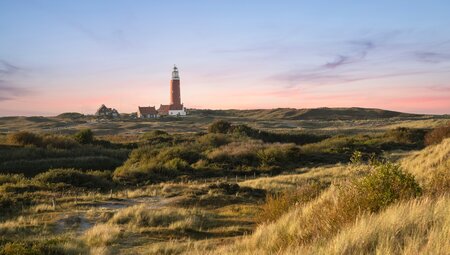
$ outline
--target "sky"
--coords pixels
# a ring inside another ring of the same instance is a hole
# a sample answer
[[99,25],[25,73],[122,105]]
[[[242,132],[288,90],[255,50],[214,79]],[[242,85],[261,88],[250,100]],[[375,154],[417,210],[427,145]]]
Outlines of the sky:
[[151,1],[85,0],[0,0],[0,116],[21,115],[56,115],[63,112],[94,113],[101,104],[116,108],[121,112],[136,112],[138,106],[157,106],[169,103],[169,86],[174,63],[180,69],[182,102],[189,108],[220,109],[303,108],[330,107],[362,107],[386,109],[413,113],[450,114],[450,1],[424,0],[333,1],[313,0],[309,1],[221,0],[155,0]]

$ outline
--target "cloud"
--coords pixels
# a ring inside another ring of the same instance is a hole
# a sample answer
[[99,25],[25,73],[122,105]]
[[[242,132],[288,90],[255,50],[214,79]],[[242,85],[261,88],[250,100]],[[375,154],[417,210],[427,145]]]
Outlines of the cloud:
[[18,67],[6,61],[2,60],[0,60],[0,77],[2,76],[11,75],[21,71],[21,68]]
[[450,61],[450,54],[446,53],[442,53],[427,51],[418,51],[413,53],[414,56],[418,61],[430,63],[438,63]]
[[[326,48],[328,51],[337,45],[341,47],[335,51],[335,56],[328,61],[311,68],[297,68],[269,76],[267,80],[286,82],[288,88],[301,84],[318,85],[347,83],[357,81],[378,79],[403,76],[433,73],[449,73],[448,69],[442,68],[438,69],[424,63],[438,63],[450,62],[450,53],[446,53],[445,48],[435,48],[447,46],[448,42],[421,44],[412,44],[402,41],[402,43],[396,43],[396,38],[404,32],[401,31],[393,31],[389,33],[375,34],[368,38],[346,41],[343,45],[338,43],[331,44]],[[421,66],[413,65],[411,59],[425,64]],[[423,49],[433,48],[433,51]]]
[[330,74],[322,72],[312,73],[304,72],[306,73],[296,72],[279,74],[268,78],[269,79],[288,82],[291,85],[287,87],[290,87],[299,83],[311,83],[323,85],[330,84],[339,84],[365,80],[372,80],[388,78],[404,76],[425,74],[434,73],[447,73],[447,70],[431,70],[417,71],[411,70],[413,71],[394,72],[390,72],[377,74],[363,73],[342,72],[339,74]]
[[4,101],[13,99],[17,97],[29,94],[30,90],[16,86],[11,80],[25,70],[9,62],[4,60],[0,60],[0,101]]
[[367,55],[371,50],[375,49],[375,42],[371,40],[359,40],[357,41],[352,41],[347,44],[351,46],[350,52],[347,54],[340,54],[336,56],[334,60],[323,65],[322,68],[329,69],[333,69],[345,65],[356,63],[365,59]]
[[6,83],[5,81],[1,80],[0,81],[0,101],[4,101],[13,99],[17,97],[29,94],[29,90],[23,88],[17,87],[15,87]]
[[330,68],[330,69],[338,67],[342,65],[348,64],[353,62],[352,61],[350,57],[346,56],[338,55],[335,60],[331,62],[329,62],[324,65],[325,68]]

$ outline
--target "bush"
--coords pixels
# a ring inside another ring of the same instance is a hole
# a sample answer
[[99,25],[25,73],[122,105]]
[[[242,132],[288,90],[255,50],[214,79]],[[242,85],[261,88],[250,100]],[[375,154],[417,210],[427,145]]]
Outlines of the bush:
[[231,129],[231,123],[226,121],[220,120],[213,122],[208,128],[208,132],[211,133],[220,133],[224,134],[228,133]]
[[71,185],[75,187],[79,187],[91,189],[100,189],[105,190],[111,188],[112,184],[109,180],[100,175],[96,173],[83,172],[78,170],[72,169],[53,169],[46,172],[40,174],[34,177],[34,180],[46,184],[53,184],[62,183]]
[[22,131],[11,134],[8,134],[7,139],[8,142],[12,144],[21,145],[23,146],[28,145],[33,145],[37,147],[38,147],[42,146],[43,142],[43,141],[42,137],[36,134],[29,132],[25,131]]
[[300,133],[277,133],[260,130],[252,128],[246,125],[236,125],[232,126],[229,132],[231,132],[235,134],[244,135],[251,138],[261,140],[268,143],[294,143],[299,145],[318,142],[329,137],[326,136],[321,136],[312,134]]
[[190,169],[190,167],[189,163],[182,159],[178,158],[174,158],[168,161],[163,165],[165,169],[169,170],[170,171],[181,171],[179,172],[185,171]]
[[74,139],[70,137],[68,137],[57,135],[46,135],[42,137],[42,145],[46,147],[51,147],[59,149],[71,149],[76,147],[79,146],[78,142]]
[[257,155],[257,151],[264,148],[264,144],[260,142],[254,141],[250,141],[248,142],[234,142],[220,147],[208,153],[207,157],[210,162],[214,164],[218,164],[225,169],[229,170],[238,167],[257,167],[260,163]]
[[391,138],[394,142],[406,144],[416,144],[418,148],[419,147],[423,147],[424,141],[425,131],[420,129],[414,129],[402,127],[398,127],[398,128],[390,130],[385,134],[386,137]]
[[297,146],[291,145],[282,145],[276,144],[278,145],[271,145],[258,151],[257,154],[260,163],[262,167],[274,166],[287,167],[292,163],[298,161],[299,157],[299,150]]
[[145,145],[133,150],[129,158],[122,166],[117,168],[114,172],[114,179],[130,183],[142,183],[164,181],[175,177],[183,173],[183,172],[191,169],[190,165],[199,160],[201,156],[199,150],[191,144],[181,144],[174,146],[161,148],[156,146]]
[[85,157],[73,157],[51,158],[45,158],[33,160],[28,160],[24,159],[4,162],[5,163],[0,163],[0,172],[17,173],[22,173],[27,176],[33,176],[47,170],[57,168],[71,168],[85,170],[112,170],[121,165],[123,161],[118,159],[113,158],[104,156],[87,156]]
[[171,135],[164,131],[159,130],[155,130],[153,131],[144,133],[141,137],[141,139],[145,141],[149,144],[152,144],[157,145],[155,144],[169,143],[173,141],[173,137]]
[[450,121],[448,124],[440,127],[435,128],[427,133],[425,136],[425,144],[427,145],[438,144],[443,140],[446,138],[450,137]]
[[25,131],[21,131],[7,135],[7,141],[12,144],[25,146],[28,145],[32,145],[38,147],[51,147],[61,149],[70,149],[79,145],[75,140],[68,137],[63,136],[59,135],[40,135]]
[[79,131],[74,135],[74,139],[81,144],[88,144],[93,143],[94,139],[94,137],[93,132],[89,129],[83,129]]
[[342,190],[342,202],[347,205],[358,211],[362,209],[365,211],[376,212],[394,202],[419,196],[423,191],[412,175],[401,170],[398,164],[389,163],[378,163],[370,173],[366,176],[351,183],[347,190]]
[[218,134],[210,133],[212,134],[207,134],[200,136],[197,140],[200,144],[205,146],[214,148],[219,147],[223,145],[227,144],[231,141],[230,140],[226,135],[222,134]]

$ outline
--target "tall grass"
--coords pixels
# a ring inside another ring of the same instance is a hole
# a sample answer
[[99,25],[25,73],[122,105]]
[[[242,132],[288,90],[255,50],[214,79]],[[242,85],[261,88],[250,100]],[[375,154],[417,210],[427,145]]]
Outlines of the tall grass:
[[[309,254],[406,254],[447,254],[450,250],[450,198],[446,196],[434,200],[427,198],[414,200],[389,207],[388,209],[376,215],[367,215],[361,218],[351,226],[345,229],[332,238],[330,241],[322,245],[312,245],[312,247],[305,247]],[[293,247],[289,251],[295,254],[294,250],[299,250]]]
[[120,225],[125,225],[133,229],[138,229],[146,227],[152,227],[185,230],[189,229],[194,230],[199,230],[203,227],[206,227],[211,217],[206,213],[200,210],[194,209],[177,209],[171,208],[157,209],[149,208],[147,204],[142,204],[123,209],[118,212],[110,219],[109,223]]
[[440,169],[450,169],[450,138],[447,138],[440,143],[436,145],[432,145],[427,147],[423,150],[415,152],[401,161],[402,166],[420,179],[425,179],[431,174],[436,171]]
[[[406,200],[420,195],[420,189],[412,176],[402,171],[397,165],[389,164],[373,165],[367,175],[340,184],[333,185],[316,199],[308,203],[295,206],[275,222],[262,224],[251,237],[245,238],[228,252],[239,254],[272,254],[285,251],[291,246],[296,245],[303,246],[325,241],[347,226],[352,224],[359,215],[377,212],[385,208],[394,202]],[[274,213],[278,215],[277,208],[269,207]],[[285,207],[282,202],[279,206]]]

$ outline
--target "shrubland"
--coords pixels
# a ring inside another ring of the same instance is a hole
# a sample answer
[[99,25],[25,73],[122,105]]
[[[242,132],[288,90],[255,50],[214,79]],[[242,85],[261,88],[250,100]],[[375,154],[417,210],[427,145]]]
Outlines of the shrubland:
[[7,173],[21,173],[27,176],[32,176],[53,168],[72,168],[86,170],[113,170],[120,165],[127,158],[130,151],[129,146],[118,144],[113,144],[107,141],[95,140],[91,130],[82,130],[72,136],[68,136],[47,134],[39,134],[23,131],[7,135],[7,143],[0,145],[0,172]]
[[210,125],[208,134],[182,135],[170,135],[166,132],[156,131],[143,135],[141,145],[132,151],[127,161],[114,172],[114,179],[128,183],[147,183],[163,181],[181,176],[203,177],[208,176],[258,175],[265,174],[272,175],[302,167],[312,165],[344,163],[349,161],[353,152],[357,150],[362,152],[365,158],[372,154],[381,155],[386,151],[402,149],[407,150],[422,148],[425,132],[418,129],[398,128],[379,135],[361,135],[328,137],[309,134],[287,134],[258,130],[245,125],[234,125],[225,121],[216,121]]
[[[264,213],[270,220],[261,224],[251,236],[245,237],[232,246],[218,250],[223,254],[350,254],[413,254],[419,250],[426,254],[443,254],[450,249],[449,236],[449,219],[448,214],[449,202],[448,195],[450,191],[448,182],[450,174],[449,170],[450,140],[446,139],[439,144],[431,146],[404,158],[399,164],[382,161],[372,160],[368,163],[356,162],[348,166],[351,174],[346,178],[333,183],[330,187],[324,190],[315,198],[302,201],[303,193],[296,195],[297,191],[290,189],[280,195],[269,197],[264,207]],[[274,181],[281,177],[273,177]],[[442,181],[437,183],[436,177]]]
[[[326,135],[293,131],[289,133],[270,130],[261,130],[245,125],[221,121],[212,124],[207,133],[172,133],[156,130],[142,134],[129,141],[125,138],[108,141],[84,129],[76,134],[62,135],[22,132],[7,135],[0,146],[0,196],[0,254],[158,254],[165,253],[206,254],[410,254],[419,250],[426,254],[443,254],[450,249],[448,219],[450,180],[449,168],[450,140],[442,129],[397,128],[378,133]],[[384,156],[401,150],[402,158],[397,162],[390,162]]]

